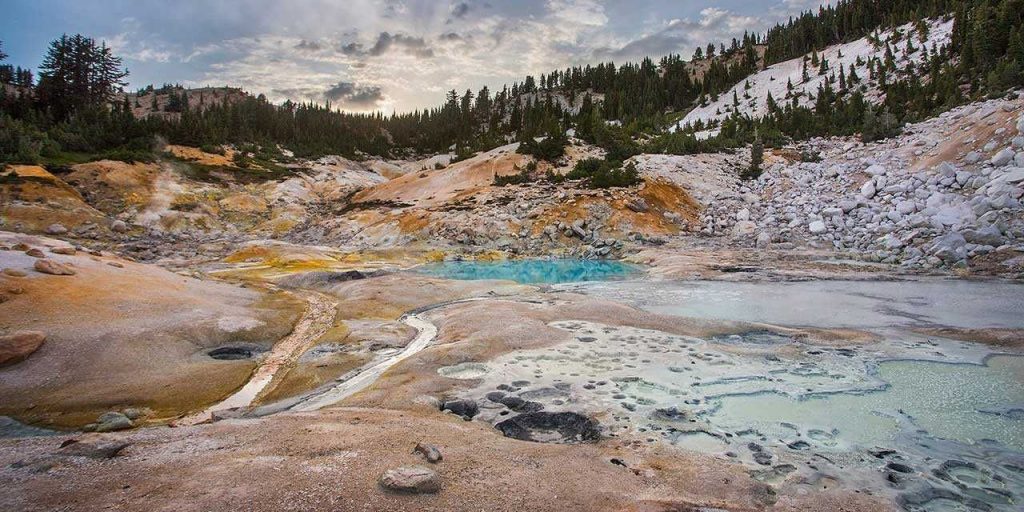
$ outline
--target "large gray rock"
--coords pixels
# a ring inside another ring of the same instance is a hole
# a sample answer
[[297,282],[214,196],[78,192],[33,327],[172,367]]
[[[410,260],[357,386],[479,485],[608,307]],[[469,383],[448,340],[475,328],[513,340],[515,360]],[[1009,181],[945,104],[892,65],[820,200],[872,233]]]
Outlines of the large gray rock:
[[967,241],[961,233],[952,232],[934,239],[929,247],[929,253],[947,263],[954,263],[964,259],[967,255],[966,245]]
[[66,227],[58,223],[49,225],[46,229],[45,232],[50,235],[60,235],[65,234],[69,231]]
[[990,224],[973,230],[964,230],[962,234],[966,241],[974,244],[983,245],[990,245],[996,247],[1002,245],[1004,238],[1000,230],[995,226]]
[[838,207],[845,213],[849,213],[858,207],[858,202],[853,200],[843,200],[838,203]]
[[826,226],[824,222],[819,220],[815,220],[809,224],[808,228],[812,234],[819,234],[823,233],[827,230]]
[[1011,184],[1015,184],[1019,183],[1024,182],[1024,168],[1018,168],[1010,168],[1004,173],[1001,179],[1005,182]]
[[756,230],[757,226],[753,221],[746,220],[748,221],[743,221],[737,222],[733,228],[733,236],[740,236],[752,234]]
[[441,485],[440,477],[432,469],[422,466],[406,466],[385,471],[379,480],[380,486],[389,490],[410,493],[436,493],[440,491]]
[[896,211],[903,215],[908,215],[915,212],[917,208],[916,204],[912,201],[901,201],[896,204]]
[[1007,148],[1002,150],[992,157],[991,162],[993,166],[999,167],[1007,165],[1014,159],[1015,153],[1011,150]]

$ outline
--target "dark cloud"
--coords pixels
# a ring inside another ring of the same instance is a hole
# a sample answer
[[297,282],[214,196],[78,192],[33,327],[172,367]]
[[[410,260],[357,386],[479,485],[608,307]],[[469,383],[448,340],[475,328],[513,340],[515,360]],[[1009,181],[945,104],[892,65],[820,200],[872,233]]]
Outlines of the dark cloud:
[[294,47],[297,49],[311,51],[317,51],[322,49],[321,43],[314,41],[308,41],[303,39]]
[[399,33],[393,35],[387,32],[382,32],[379,36],[377,41],[368,53],[373,56],[379,56],[393,49],[402,49],[411,54],[421,57],[428,58],[433,57],[433,50],[428,46],[423,38],[410,36]]
[[461,2],[452,6],[451,11],[451,19],[460,19],[466,16],[470,9],[470,5],[465,2]]
[[450,32],[439,35],[439,39],[442,41],[451,42],[464,40],[463,36],[457,33],[453,32]]
[[678,53],[688,56],[697,46],[704,46],[710,43],[728,42],[731,37],[736,37],[745,29],[754,32],[762,30],[767,27],[769,21],[740,15],[727,11],[710,8],[702,11],[702,17],[699,21],[676,20],[657,32],[637,38],[618,48],[602,48],[594,51],[594,55],[599,58],[632,59]]
[[392,51],[402,51],[421,58],[432,58],[434,54],[433,50],[422,37],[415,37],[400,33],[381,32],[373,46],[366,50],[362,44],[354,42],[343,45],[339,50],[346,55],[367,57],[365,56],[375,57],[383,55]]
[[342,81],[324,91],[323,94],[324,99],[346,107],[358,109],[371,109],[377,107],[379,103],[385,99],[382,89],[377,86],[361,86],[351,82],[346,82]]

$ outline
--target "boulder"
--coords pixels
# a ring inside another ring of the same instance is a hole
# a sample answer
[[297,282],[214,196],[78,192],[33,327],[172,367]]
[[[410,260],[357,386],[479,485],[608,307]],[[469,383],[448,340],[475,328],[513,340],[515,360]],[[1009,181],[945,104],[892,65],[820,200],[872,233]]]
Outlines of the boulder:
[[992,157],[991,161],[990,161],[993,166],[998,167],[1004,166],[1009,164],[1013,160],[1015,153],[1011,150],[1007,148],[1002,150]]
[[16,364],[26,359],[34,353],[44,342],[46,338],[44,333],[36,331],[19,331],[12,334],[0,336],[0,367]]
[[947,263],[954,263],[967,257],[967,253],[966,247],[967,242],[963,235],[956,232],[952,232],[934,239],[929,246],[929,253]]
[[57,455],[89,458],[94,459],[112,459],[131,444],[124,442],[113,443],[109,443],[82,441],[71,439],[62,443],[60,448],[56,453]]
[[862,186],[860,190],[862,196],[868,199],[873,198],[876,193],[875,185],[873,181],[866,181]]
[[883,166],[878,164],[874,164],[865,169],[866,173],[872,176],[877,176],[886,174],[886,168]]
[[757,235],[755,245],[759,248],[764,248],[768,247],[771,243],[772,237],[770,233],[766,232],[762,232]]
[[68,229],[60,223],[55,223],[50,225],[46,228],[45,232],[50,235],[62,235],[67,233]]
[[41,273],[53,275],[75,275],[75,271],[66,265],[60,263],[49,259],[40,259],[35,261],[33,268],[37,271]]
[[815,220],[809,224],[809,229],[812,234],[819,234],[823,233],[827,230],[826,226],[824,222],[819,220]]
[[95,432],[109,432],[129,429],[134,426],[131,420],[121,412],[111,411],[103,414],[98,418],[95,427]]
[[440,478],[434,470],[421,466],[407,466],[392,469],[385,471],[379,480],[379,485],[386,489],[399,492],[414,493],[436,493],[440,491],[441,485]]
[[1002,245],[1004,238],[1001,231],[994,225],[990,224],[973,230],[965,230],[961,233],[967,242],[979,245],[988,245],[996,247]]
[[441,409],[445,411],[449,411],[459,416],[468,421],[474,417],[479,411],[479,407],[475,401],[466,399],[459,399],[446,401],[442,404]]
[[110,229],[117,233],[122,233],[127,232],[129,228],[127,224],[121,220],[116,220],[111,223]]
[[638,213],[642,213],[647,212],[649,208],[646,202],[643,198],[635,198],[627,203],[626,206],[631,210]]
[[737,222],[733,228],[733,236],[740,236],[752,234],[756,230],[757,226],[753,221],[746,220],[748,221],[743,221]]
[[1002,180],[1007,183],[1011,184],[1015,184],[1019,183],[1024,182],[1024,168],[1012,168],[1007,170],[1007,172],[1002,175]]

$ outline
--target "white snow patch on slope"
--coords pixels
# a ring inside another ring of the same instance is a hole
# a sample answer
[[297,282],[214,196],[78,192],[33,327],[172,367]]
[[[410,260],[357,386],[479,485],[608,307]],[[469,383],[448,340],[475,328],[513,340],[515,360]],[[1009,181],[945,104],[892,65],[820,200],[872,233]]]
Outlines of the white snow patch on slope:
[[[868,78],[867,63],[877,57],[884,61],[885,45],[875,47],[866,37],[849,43],[832,46],[819,53],[819,59],[824,58],[829,62],[829,72],[825,75],[819,75],[817,70],[808,62],[809,81],[802,83],[803,57],[775,64],[751,76],[720,95],[716,101],[690,111],[674,128],[681,129],[700,120],[706,124],[728,118],[732,113],[734,92],[739,99],[739,112],[755,118],[767,115],[767,97],[770,91],[773,98],[780,106],[787,103],[787,82],[793,82],[793,95],[803,92],[798,101],[804,106],[812,105],[818,89],[833,71],[837,73],[841,64],[847,75],[851,67],[855,68],[861,84],[867,85],[866,99],[873,102],[878,100],[879,92],[876,83]],[[910,23],[880,33],[879,40],[890,41],[898,69],[903,72],[910,63],[917,65],[925,60],[925,49],[930,50],[934,44],[937,50],[949,43],[954,21],[930,20],[927,40],[922,44],[914,24]],[[908,57],[906,53],[907,43],[912,40],[917,50]],[[898,42],[891,42],[894,34],[898,31],[904,35]],[[859,57],[863,65],[855,65]],[[750,90],[746,89],[746,82],[750,83]],[[832,87],[838,89],[838,83]]]

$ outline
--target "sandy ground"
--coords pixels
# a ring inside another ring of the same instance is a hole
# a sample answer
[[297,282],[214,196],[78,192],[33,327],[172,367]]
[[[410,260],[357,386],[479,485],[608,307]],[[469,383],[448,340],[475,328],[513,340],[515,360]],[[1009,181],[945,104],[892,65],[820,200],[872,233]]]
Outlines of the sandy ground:
[[[738,465],[651,446],[632,447],[615,439],[592,445],[557,445],[523,442],[501,437],[490,426],[435,412],[417,413],[375,409],[346,408],[306,414],[283,414],[256,420],[230,420],[207,426],[151,429],[120,435],[78,436],[84,440],[100,439],[132,443],[116,459],[98,460],[53,455],[67,436],[0,441],[0,507],[9,510],[240,510],[492,510],[496,511],[631,510],[693,510],[697,505],[737,511],[760,510],[772,503],[778,511],[872,511],[892,509],[888,504],[868,496],[809,485],[791,494],[776,494],[747,476]],[[411,451],[420,441],[438,445],[445,459],[433,467],[442,478],[442,490],[437,495],[403,495],[380,490],[375,481],[384,470],[397,466],[426,463]],[[628,468],[610,463],[612,457],[624,460]]]

